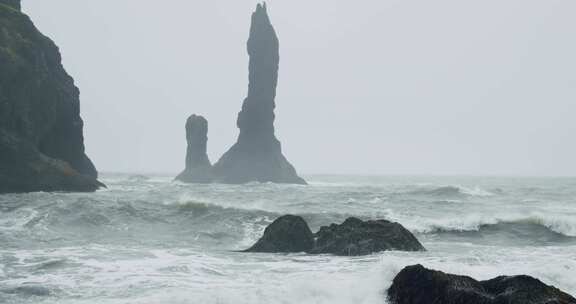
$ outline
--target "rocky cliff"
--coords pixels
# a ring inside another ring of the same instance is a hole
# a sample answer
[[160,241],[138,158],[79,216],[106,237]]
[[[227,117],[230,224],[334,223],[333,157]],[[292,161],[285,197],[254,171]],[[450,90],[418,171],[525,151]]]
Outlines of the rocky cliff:
[[279,63],[279,40],[267,14],[266,5],[258,4],[256,11],[253,13],[249,39],[247,45],[250,59],[249,66],[249,84],[248,95],[243,104],[242,109],[238,116],[237,123],[240,133],[236,144],[230,148],[214,166],[214,176],[216,181],[226,183],[244,183],[253,181],[283,183],[306,184],[304,180],[298,176],[295,169],[282,154],[281,145],[275,135],[274,123],[275,117],[274,113]]
[[79,90],[61,65],[61,56],[57,47],[51,40],[40,33],[29,18],[21,12],[19,0],[0,0],[0,193],[43,191],[94,191],[103,185],[97,181],[97,170],[84,152],[83,123],[80,115]]
[[203,116],[191,115],[188,119],[186,125],[187,144],[186,165],[185,169],[176,179],[183,182],[194,183],[210,183],[212,180],[212,167],[207,154],[207,142],[208,122]]

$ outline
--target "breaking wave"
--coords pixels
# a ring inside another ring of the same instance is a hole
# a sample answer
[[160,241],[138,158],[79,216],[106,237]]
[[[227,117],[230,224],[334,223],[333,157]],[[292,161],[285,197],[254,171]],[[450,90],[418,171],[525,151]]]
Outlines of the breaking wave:
[[479,187],[475,187],[451,186],[441,186],[443,187],[438,187],[422,189],[415,190],[407,192],[408,194],[415,195],[427,196],[438,197],[447,197],[470,196],[475,196],[484,197],[493,196],[497,194]]
[[528,216],[526,217],[508,217],[478,218],[470,217],[461,219],[432,221],[414,229],[416,232],[428,234],[451,233],[498,231],[513,231],[517,232],[522,230],[529,231],[548,231],[549,233],[570,238],[576,238],[576,219],[568,218],[552,218],[536,216]]
[[[471,275],[481,280],[503,274],[530,274],[570,292],[576,291],[574,252],[576,244],[576,210],[573,205],[576,194],[573,181],[543,180],[443,179],[418,180],[334,177],[327,181],[312,181],[308,187],[265,184],[233,185],[190,185],[171,182],[173,177],[114,175],[103,180],[110,188],[88,194],[62,193],[40,193],[0,196],[0,303],[109,303],[244,303],[267,302],[316,303],[383,303],[383,292],[398,271],[404,266],[419,263],[444,271]],[[417,235],[429,251],[416,253],[386,252],[371,256],[350,258],[333,256],[246,254],[236,252],[250,246],[259,238],[267,225],[282,214],[297,214],[303,216],[314,232],[324,225],[341,222],[350,216],[366,219],[385,219],[399,222]]]

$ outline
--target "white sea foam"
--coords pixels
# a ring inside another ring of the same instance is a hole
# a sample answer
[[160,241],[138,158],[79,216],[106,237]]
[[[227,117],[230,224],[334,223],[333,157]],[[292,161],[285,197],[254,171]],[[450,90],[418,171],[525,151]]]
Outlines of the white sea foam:
[[459,186],[460,191],[464,194],[465,194],[473,196],[482,196],[486,197],[489,196],[493,196],[496,194],[482,188],[478,186],[471,187]]
[[[478,231],[486,225],[517,223],[520,227],[536,225],[576,238],[576,190],[571,191],[564,181],[530,181],[530,187],[517,180],[466,179],[418,181],[398,179],[332,177],[327,181],[313,181],[308,187],[265,184],[240,185],[189,185],[171,182],[171,178],[132,179],[119,177],[109,184],[110,189],[92,194],[40,194],[0,196],[0,239],[5,245],[0,248],[0,290],[28,285],[51,291],[51,295],[39,296],[15,294],[0,294],[0,302],[24,304],[113,304],[204,303],[208,304],[247,303],[360,303],[364,304],[385,303],[385,293],[395,275],[405,266],[419,263],[434,269],[486,279],[505,274],[528,274],[576,295],[576,243],[569,240],[557,243],[551,241],[541,245],[537,242],[516,246],[479,240],[464,234],[453,242],[443,231]],[[316,228],[352,216],[370,219],[382,218],[397,221],[418,234],[428,251],[415,253],[391,252],[356,258],[294,254],[250,254],[233,251],[249,247],[260,237],[267,224],[279,216],[287,213],[304,215]],[[92,224],[95,219],[108,219],[102,224]]]

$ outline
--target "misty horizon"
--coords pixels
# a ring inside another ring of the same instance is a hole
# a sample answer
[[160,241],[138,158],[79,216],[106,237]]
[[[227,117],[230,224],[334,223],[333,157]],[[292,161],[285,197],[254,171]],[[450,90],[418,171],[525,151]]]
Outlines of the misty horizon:
[[[569,13],[576,8],[576,3],[553,1],[545,4],[535,1],[460,3],[453,1],[406,3],[395,1],[369,1],[363,5],[339,3],[294,1],[289,3],[268,1],[268,9],[280,40],[280,68],[276,114],[276,131],[284,152],[301,174],[527,176],[574,176],[576,145],[572,139],[576,129],[575,114],[576,44],[571,38],[576,34],[576,22]],[[80,87],[87,153],[101,172],[152,173],[178,173],[184,166],[186,143],[184,125],[189,114],[202,114],[209,120],[208,151],[211,161],[215,162],[237,138],[236,116],[248,89],[248,72],[246,46],[250,14],[257,1],[220,1],[216,3],[185,3],[166,1],[162,12],[151,2],[101,2],[97,5],[67,1],[44,2],[31,0],[23,2],[23,9],[43,32],[60,46],[65,67]]]

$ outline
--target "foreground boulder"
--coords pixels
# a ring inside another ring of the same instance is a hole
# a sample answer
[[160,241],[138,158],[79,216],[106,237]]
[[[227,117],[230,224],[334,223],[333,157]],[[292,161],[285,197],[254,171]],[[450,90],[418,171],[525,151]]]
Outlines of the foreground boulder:
[[426,250],[413,235],[401,225],[383,220],[373,221],[364,221],[354,218],[350,218],[340,225],[332,224],[331,226],[323,227],[316,234],[312,234],[306,222],[299,216],[288,215],[279,218],[266,228],[264,235],[248,252],[306,252],[312,254],[332,254],[346,256],[368,255],[377,252],[390,250],[413,251],[421,251]]
[[348,218],[345,222],[339,225],[335,224],[323,227],[316,234],[316,241],[315,246],[311,253],[319,254],[328,253],[346,256],[367,255],[376,252],[392,250],[409,251],[424,251],[424,248],[411,232],[398,223],[390,222],[385,220],[365,221],[355,218]]
[[97,181],[97,171],[85,153],[83,133],[83,122],[80,116],[79,90],[61,65],[61,56],[57,47],[51,40],[40,33],[29,18],[21,12],[19,0],[0,0],[0,193],[47,191],[94,191],[103,185]]
[[252,14],[252,21],[248,43],[249,63],[249,84],[248,95],[243,104],[242,109],[238,116],[237,123],[240,133],[237,141],[221,158],[214,166],[214,174],[217,182],[236,184],[251,182],[267,182],[297,184],[307,184],[304,180],[298,176],[295,169],[288,161],[282,153],[281,145],[275,134],[274,124],[275,116],[275,101],[278,78],[279,58],[279,42],[275,31],[270,21],[265,4],[258,4],[256,11]]
[[176,179],[183,182],[192,183],[210,183],[212,180],[212,167],[207,154],[207,144],[208,122],[204,117],[196,115],[191,115],[188,119],[186,125],[187,149],[185,169]]
[[312,249],[314,245],[314,236],[304,219],[298,216],[286,215],[277,219],[265,229],[264,234],[256,244],[245,252],[285,253],[307,252]]
[[502,276],[488,281],[478,281],[466,276],[448,274],[438,271],[427,269],[420,265],[405,267],[395,278],[392,285],[388,291],[388,298],[391,304],[434,304],[438,303],[447,304],[576,304],[576,299],[554,287],[549,286],[534,278],[527,276]]

